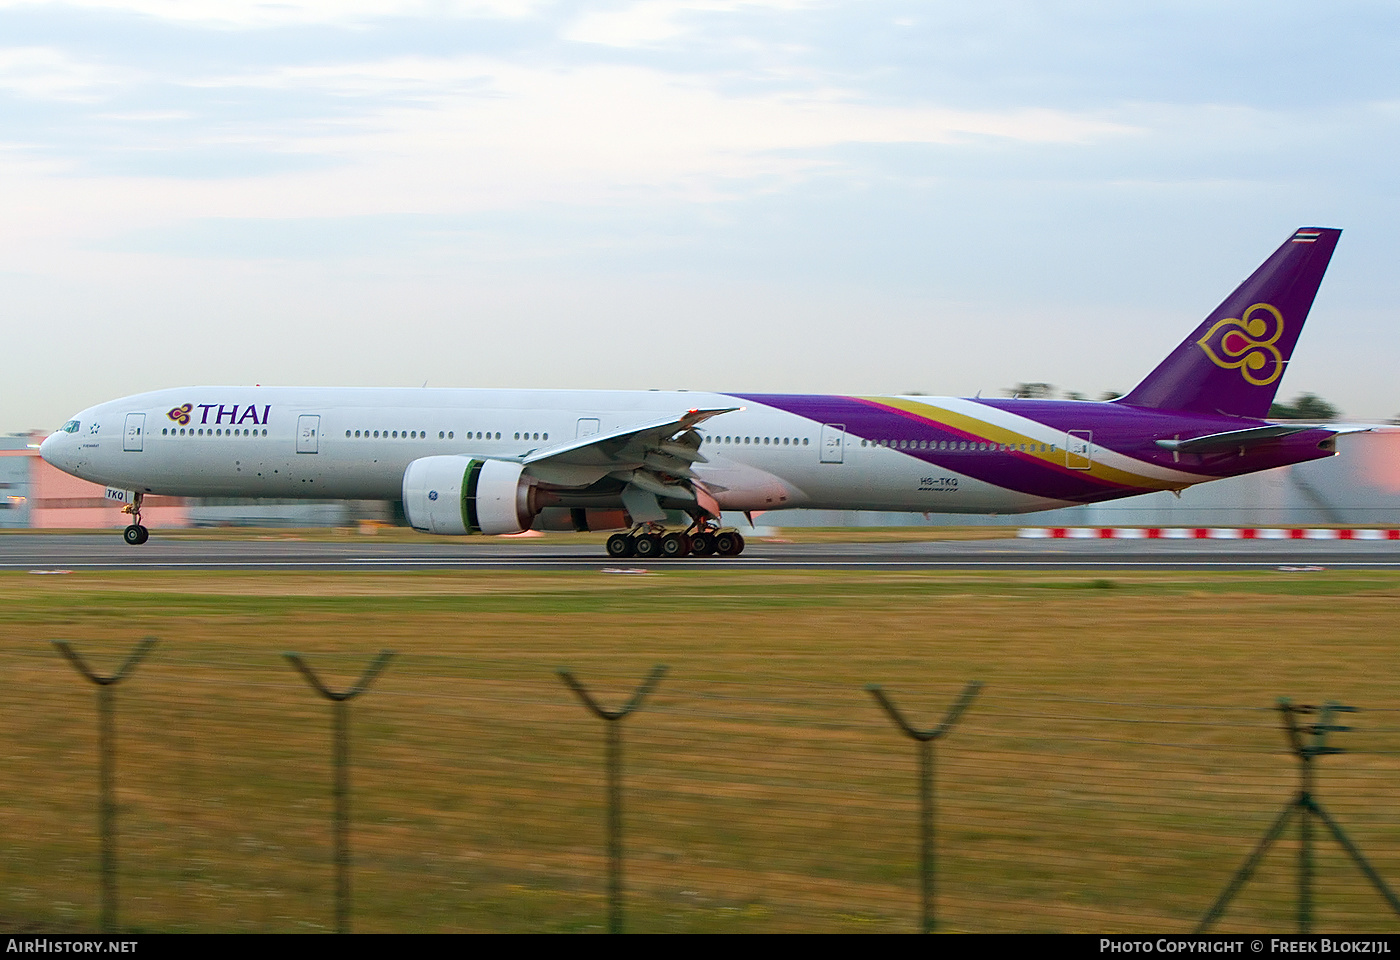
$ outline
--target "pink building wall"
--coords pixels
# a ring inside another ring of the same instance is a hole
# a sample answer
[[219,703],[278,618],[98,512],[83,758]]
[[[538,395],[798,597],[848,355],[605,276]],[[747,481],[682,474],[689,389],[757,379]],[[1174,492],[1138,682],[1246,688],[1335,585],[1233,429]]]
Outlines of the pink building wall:
[[[120,529],[132,522],[129,516],[121,512],[121,504],[106,499],[104,486],[70,476],[44,462],[36,449],[2,451],[0,455],[29,457],[29,493],[30,527],[54,529]],[[141,522],[150,529],[188,527],[188,512],[183,498],[147,496],[143,505]],[[30,441],[37,444],[42,439],[42,435],[34,435]]]

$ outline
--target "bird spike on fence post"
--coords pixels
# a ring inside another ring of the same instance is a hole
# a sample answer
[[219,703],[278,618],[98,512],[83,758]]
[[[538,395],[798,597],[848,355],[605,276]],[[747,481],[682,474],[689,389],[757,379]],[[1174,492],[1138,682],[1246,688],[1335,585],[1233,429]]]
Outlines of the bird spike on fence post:
[[968,684],[937,727],[926,731],[917,729],[909,723],[879,685],[870,683],[866,688],[902,731],[918,743],[920,812],[920,862],[922,931],[931,934],[936,927],[935,902],[935,841],[932,742],[946,735],[980,691],[982,684],[976,680]]
[[563,682],[574,692],[589,711],[606,722],[606,756],[608,791],[607,830],[609,866],[609,933],[621,933],[623,926],[622,902],[621,777],[621,741],[617,722],[639,708],[642,702],[656,687],[668,669],[666,665],[656,665],[626,704],[617,711],[604,710],[568,670],[560,669],[556,672]]
[[115,749],[112,688],[131,673],[157,642],[155,638],[147,637],[136,646],[116,674],[108,676],[97,675],[66,640],[52,640],[55,646],[80,674],[98,686],[99,780],[99,829],[101,848],[100,864],[101,906],[101,928],[104,933],[116,932],[117,912],[114,777]]
[[348,933],[351,897],[349,871],[349,785],[348,778],[349,754],[347,705],[349,701],[363,693],[396,653],[390,650],[382,650],[377,658],[366,670],[356,685],[344,692],[336,692],[329,689],[297,653],[285,652],[284,657],[298,670],[316,692],[333,703],[334,733],[333,785],[334,805],[333,841],[336,870],[336,927],[338,933]]
[[[1361,871],[1399,916],[1400,901],[1339,825],[1316,800],[1313,789],[1314,773],[1312,762],[1315,757],[1344,753],[1342,748],[1329,746],[1326,741],[1327,733],[1346,732],[1352,728],[1332,722],[1336,714],[1357,712],[1358,708],[1329,702],[1320,707],[1293,704],[1288,698],[1280,698],[1277,707],[1281,714],[1286,738],[1300,765],[1298,790],[1199,923],[1195,932],[1203,932],[1220,917],[1233,898],[1248,881],[1267,850],[1282,834],[1289,820],[1295,813],[1299,816],[1298,903],[1297,920],[1300,934],[1309,934],[1311,926],[1313,860],[1312,855],[1311,818],[1315,817],[1323,823]],[[1317,714],[1319,719],[1314,723],[1300,725],[1296,717]]]

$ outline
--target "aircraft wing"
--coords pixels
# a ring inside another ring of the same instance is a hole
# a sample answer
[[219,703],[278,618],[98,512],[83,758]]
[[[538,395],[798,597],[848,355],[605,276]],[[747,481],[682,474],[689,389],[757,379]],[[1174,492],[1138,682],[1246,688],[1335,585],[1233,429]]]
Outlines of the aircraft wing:
[[1202,436],[1184,440],[1176,439],[1157,439],[1155,444],[1171,451],[1198,454],[1245,448],[1310,430],[1325,430],[1337,435],[1347,433],[1368,432],[1372,427],[1305,423],[1274,424]]
[[587,486],[607,476],[628,482],[655,495],[693,501],[696,497],[692,464],[709,462],[699,451],[700,438],[693,428],[711,417],[741,409],[740,408],[692,409],[677,417],[670,417],[614,429],[531,452],[520,459],[531,475],[546,483],[569,487]]

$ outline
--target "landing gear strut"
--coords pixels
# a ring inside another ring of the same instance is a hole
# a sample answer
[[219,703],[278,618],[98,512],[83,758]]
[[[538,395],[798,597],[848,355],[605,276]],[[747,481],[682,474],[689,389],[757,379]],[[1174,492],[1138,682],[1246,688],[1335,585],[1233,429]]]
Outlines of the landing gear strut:
[[122,508],[122,512],[131,515],[133,523],[127,526],[123,533],[124,541],[129,545],[137,545],[144,544],[149,538],[149,531],[141,522],[141,506],[143,499],[143,493],[137,491],[132,503]]

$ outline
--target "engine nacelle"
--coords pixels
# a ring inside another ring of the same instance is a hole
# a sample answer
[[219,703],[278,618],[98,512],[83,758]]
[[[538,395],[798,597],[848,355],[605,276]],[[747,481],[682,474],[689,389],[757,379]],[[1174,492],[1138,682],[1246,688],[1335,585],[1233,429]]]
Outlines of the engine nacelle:
[[446,455],[421,458],[410,463],[405,472],[402,487],[405,514],[413,529],[440,535],[501,534],[518,533],[529,528],[539,510],[536,487],[531,479],[523,476],[524,465],[497,460],[481,460],[463,456]]

